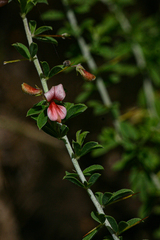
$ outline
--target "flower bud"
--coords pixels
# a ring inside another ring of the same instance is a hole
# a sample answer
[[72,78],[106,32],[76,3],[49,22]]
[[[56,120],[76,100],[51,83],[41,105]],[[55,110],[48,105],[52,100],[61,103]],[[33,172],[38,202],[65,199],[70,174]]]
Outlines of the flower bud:
[[2,7],[7,4],[8,4],[8,0],[0,0],[0,7]]
[[79,65],[75,65],[77,73],[78,71],[86,81],[92,81],[96,79],[96,76],[92,74],[85,70],[81,64],[77,64]]
[[24,82],[21,86],[23,91],[24,92],[30,95],[34,96],[38,96],[42,95],[43,92],[42,89],[36,88],[34,88],[29,85],[25,83]]
[[65,60],[63,63],[64,66],[67,67],[71,65],[71,61],[69,60]]

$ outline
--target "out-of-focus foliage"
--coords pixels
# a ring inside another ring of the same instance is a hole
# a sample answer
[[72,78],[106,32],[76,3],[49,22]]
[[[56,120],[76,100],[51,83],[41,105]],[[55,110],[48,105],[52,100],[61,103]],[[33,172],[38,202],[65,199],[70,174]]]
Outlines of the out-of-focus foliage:
[[[130,174],[129,178],[133,190],[140,192],[139,197],[142,203],[139,216],[143,217],[151,213],[155,215],[159,215],[160,177],[160,83],[160,40],[160,30],[159,26],[160,20],[159,13],[147,14],[142,13],[137,2],[129,0],[107,0],[99,1],[87,0],[84,2],[80,0],[69,0],[69,5],[76,16],[79,28],[74,30],[69,21],[65,21],[65,11],[62,12],[53,10],[55,14],[50,17],[50,12],[42,15],[43,19],[48,20],[64,19],[65,23],[65,27],[59,29],[58,34],[66,32],[70,34],[78,40],[82,36],[88,44],[89,49],[98,66],[94,73],[98,77],[102,77],[105,84],[106,88],[119,84],[123,84],[124,80],[133,86],[133,82],[138,80],[140,82],[136,92],[134,106],[122,113],[120,103],[113,102],[109,108],[105,106],[100,99],[93,99],[97,90],[96,84],[84,83],[81,94],[76,98],[77,102],[83,101],[94,109],[94,114],[104,116],[110,112],[118,123],[117,128],[111,126],[103,126],[98,138],[104,148],[95,150],[93,156],[98,156],[103,155],[114,149],[121,148],[122,152],[121,157],[117,163],[113,166],[114,170],[121,171],[128,168]],[[66,57],[73,60],[75,63],[84,62],[87,66],[87,61],[80,50],[78,42],[70,45]],[[126,103],[130,94],[126,86],[126,91],[123,92]],[[102,15],[95,15],[95,10],[97,6],[102,9]],[[157,230],[154,235],[155,239],[159,239],[160,230]],[[127,18],[121,19],[122,15]],[[116,108],[116,115],[113,114]]]

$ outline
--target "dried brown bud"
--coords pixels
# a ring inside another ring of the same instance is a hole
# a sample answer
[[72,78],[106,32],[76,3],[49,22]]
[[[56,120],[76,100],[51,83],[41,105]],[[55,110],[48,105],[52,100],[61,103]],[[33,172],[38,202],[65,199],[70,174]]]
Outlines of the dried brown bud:
[[2,7],[7,4],[8,4],[8,0],[0,0],[0,7]]

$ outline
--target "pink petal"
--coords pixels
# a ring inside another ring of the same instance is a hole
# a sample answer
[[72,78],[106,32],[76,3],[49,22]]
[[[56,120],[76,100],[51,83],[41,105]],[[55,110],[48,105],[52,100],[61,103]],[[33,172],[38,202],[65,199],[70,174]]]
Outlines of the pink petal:
[[55,86],[53,86],[48,92],[44,94],[48,102],[49,102],[53,99],[54,99],[55,90]]
[[48,92],[44,94],[47,100],[47,101],[51,102],[50,101],[55,99],[59,101],[62,101],[65,97],[66,96],[65,92],[63,88],[63,86],[64,85],[60,84],[56,86],[53,86]]
[[63,106],[55,104],[55,102],[51,102],[47,110],[47,114],[50,120],[53,121],[61,122],[62,119],[64,119],[67,113],[66,108]]
[[61,101],[65,98],[66,95],[64,89],[63,90],[63,86],[64,85],[60,84],[56,86],[55,87],[55,96],[54,96],[56,100]]

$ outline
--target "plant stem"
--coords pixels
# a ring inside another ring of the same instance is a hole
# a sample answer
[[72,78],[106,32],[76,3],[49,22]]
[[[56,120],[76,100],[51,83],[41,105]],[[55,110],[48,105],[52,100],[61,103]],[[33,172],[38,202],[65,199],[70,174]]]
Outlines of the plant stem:
[[[43,76],[43,72],[37,56],[36,54],[33,61],[36,69],[40,78],[41,82],[44,92],[48,92],[48,87],[46,81],[47,80],[43,77],[41,76]],[[30,44],[34,42],[33,41],[31,33],[28,25],[28,21],[26,17],[27,16],[22,15],[23,22],[25,31],[29,46],[32,45]]]
[[[67,136],[64,136],[63,139],[65,143],[65,145],[67,149],[73,164],[78,175],[82,183],[83,183],[87,180],[86,179],[79,165],[78,161],[74,158],[71,156],[73,156],[73,152],[72,148],[70,144]],[[34,64],[39,76],[40,76],[41,81],[44,92],[48,92],[48,87],[45,78],[41,78],[42,74],[43,76],[43,72],[42,70],[37,56],[35,56]],[[103,214],[105,214],[102,208],[102,207],[97,200],[91,189],[87,189],[87,191],[92,201],[98,212],[98,213]],[[29,46],[33,41],[32,36],[30,31],[29,29],[28,22],[26,16],[22,16],[24,26]],[[114,240],[119,240],[119,239],[116,235],[107,219],[106,219],[104,224],[107,228],[111,234]]]
[[[73,164],[76,170],[76,172],[77,172],[82,183],[87,182],[87,181],[79,165],[78,161],[74,158],[72,157],[73,155],[74,154],[70,144],[66,135],[65,137],[64,135],[63,140],[65,141],[66,147],[71,158]],[[88,188],[87,191],[93,203],[96,208],[98,213],[101,214],[105,214],[103,210],[101,205],[99,203],[91,189]],[[119,240],[119,239],[116,235],[107,219],[106,218],[104,225],[105,225],[112,236],[114,240]]]

